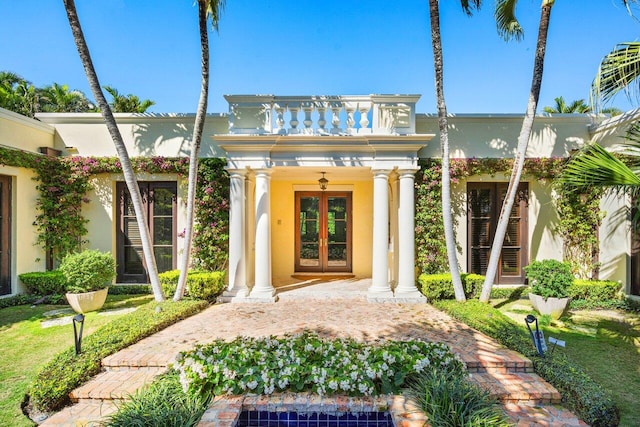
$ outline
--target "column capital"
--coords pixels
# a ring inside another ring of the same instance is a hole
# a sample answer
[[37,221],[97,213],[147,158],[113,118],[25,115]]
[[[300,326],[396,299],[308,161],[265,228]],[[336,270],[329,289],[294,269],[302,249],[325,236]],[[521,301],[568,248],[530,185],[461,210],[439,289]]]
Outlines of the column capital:
[[421,169],[418,168],[405,168],[401,169],[398,169],[397,172],[399,178],[409,178],[407,177],[415,178],[415,174]]
[[246,177],[248,173],[248,169],[237,169],[233,168],[225,167],[225,169],[231,178],[232,177],[234,176],[239,177]]
[[384,177],[388,178],[392,171],[392,169],[372,169],[371,171],[374,176],[374,178],[376,177],[380,177],[384,176]]

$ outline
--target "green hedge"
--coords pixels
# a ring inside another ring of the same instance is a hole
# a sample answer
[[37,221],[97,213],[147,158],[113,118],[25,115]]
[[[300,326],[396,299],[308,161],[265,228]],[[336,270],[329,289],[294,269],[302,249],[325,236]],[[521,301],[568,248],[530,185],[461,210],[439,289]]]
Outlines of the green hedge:
[[569,295],[572,299],[598,301],[621,299],[620,296],[621,284],[615,281],[591,280],[575,279],[569,289]]
[[27,293],[33,295],[41,295],[39,296],[58,294],[63,295],[66,291],[66,280],[61,271],[53,270],[54,271],[35,272],[31,272],[20,274],[19,277],[23,284],[25,285]]
[[573,411],[583,420],[593,427],[618,426],[619,421],[619,415],[610,393],[590,378],[582,368],[574,363],[561,353],[548,354],[544,359],[538,355],[525,330],[499,311],[488,304],[472,301],[461,304],[454,301],[440,301],[433,303],[436,307],[445,311],[453,317],[490,336],[509,348],[519,352],[533,361],[534,371],[560,391],[564,404]]
[[[446,299],[454,299],[455,297],[451,275],[450,273],[442,273],[440,274],[421,274],[418,279],[421,291],[427,298],[430,301]],[[463,285],[466,298],[471,298],[480,293],[484,280],[484,276],[473,274],[468,274],[462,273],[461,278]]]
[[150,285],[143,285],[133,284],[131,285],[110,285],[108,294],[113,295],[141,295],[152,294],[152,291]]
[[112,321],[84,338],[82,344],[82,351],[81,355],[76,355],[74,347],[69,348],[55,357],[41,369],[35,380],[30,386],[28,392],[31,405],[38,410],[45,412],[58,410],[69,402],[69,393],[94,375],[100,372],[102,359],[163,329],[180,320],[190,316],[204,309],[208,304],[203,301],[186,300],[177,302],[170,301],[161,303],[151,302],[139,307],[136,311]]
[[527,297],[529,293],[529,286],[505,287],[498,287],[494,286],[491,291],[490,298],[493,299],[505,299],[514,300]]
[[[185,295],[192,298],[213,301],[217,296],[221,294],[226,287],[225,276],[225,272],[216,272],[190,271],[188,274]],[[159,277],[163,292],[166,298],[172,298],[175,292],[179,278],[180,272],[178,269],[160,273]]]

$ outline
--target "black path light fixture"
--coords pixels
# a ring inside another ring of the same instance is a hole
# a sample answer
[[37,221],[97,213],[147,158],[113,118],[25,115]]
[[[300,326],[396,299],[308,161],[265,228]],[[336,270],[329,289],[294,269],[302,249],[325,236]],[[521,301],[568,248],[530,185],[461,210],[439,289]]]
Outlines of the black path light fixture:
[[322,173],[322,177],[318,180],[319,185],[321,190],[324,191],[327,189],[328,183],[329,182],[325,177],[325,173],[327,173],[323,171]]

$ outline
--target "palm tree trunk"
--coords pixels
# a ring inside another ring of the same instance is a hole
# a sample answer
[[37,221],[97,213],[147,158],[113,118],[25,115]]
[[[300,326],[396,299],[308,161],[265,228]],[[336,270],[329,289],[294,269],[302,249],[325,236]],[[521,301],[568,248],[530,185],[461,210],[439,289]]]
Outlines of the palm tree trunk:
[[207,10],[205,0],[199,0],[198,5],[199,26],[201,47],[201,89],[192,138],[193,144],[190,156],[188,183],[186,231],[185,231],[183,257],[181,261],[179,281],[173,298],[175,301],[180,300],[183,296],[185,291],[193,237],[195,209],[195,192],[197,183],[198,161],[207,108],[209,81],[209,48],[207,28]]
[[159,282],[157,268],[150,237],[146,214],[143,208],[140,191],[127,150],[110,107],[103,94],[77,14],[74,0],[63,0],[65,8],[76,46],[87,77],[93,95],[97,103],[114,144],[121,164],[125,182],[128,188],[138,224],[143,249],[143,253],[155,300],[160,301],[164,300],[161,286]]
[[517,150],[506,196],[501,211],[498,222],[487,268],[485,280],[479,301],[488,302],[493,284],[495,278],[505,236],[511,213],[516,197],[519,183],[521,178],[529,140],[531,135],[542,81],[548,30],[553,1],[544,0],[542,6],[534,65],[533,75],[528,104],[518,140]]
[[450,173],[450,168],[447,113],[443,85],[443,60],[439,16],[438,0],[429,0],[432,43],[433,49],[436,92],[442,161],[442,207],[444,230],[449,264],[456,300],[465,302],[466,298],[460,276],[456,252],[456,241],[453,226],[453,219],[451,206]]

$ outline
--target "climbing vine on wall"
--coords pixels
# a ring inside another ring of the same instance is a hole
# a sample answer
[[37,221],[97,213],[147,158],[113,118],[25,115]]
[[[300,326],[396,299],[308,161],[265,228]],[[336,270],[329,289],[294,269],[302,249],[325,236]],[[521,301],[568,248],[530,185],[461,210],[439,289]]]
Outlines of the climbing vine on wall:
[[193,258],[192,264],[195,268],[213,271],[225,271],[228,257],[229,196],[229,177],[224,167],[227,163],[222,159],[208,158],[199,160],[198,179],[198,185],[196,189],[196,222],[194,231]]
[[[79,249],[85,241],[87,220],[82,216],[82,203],[88,203],[87,192],[91,189],[90,176],[100,173],[121,173],[120,161],[114,157],[49,157],[28,152],[0,147],[0,165],[32,169],[37,173],[34,178],[39,195],[36,205],[38,212],[34,221],[38,234],[35,243],[43,247],[50,258],[47,262],[49,269],[66,254]],[[198,204],[196,208],[196,231],[193,255],[194,262],[199,268],[208,269],[225,265],[226,261],[228,241],[228,178],[224,169],[224,161],[220,159],[201,159],[199,171]],[[135,171],[150,173],[174,173],[184,177],[188,172],[188,158],[137,157],[131,159]]]
[[[603,193],[601,189],[593,189],[580,193],[571,188],[554,185],[555,194],[554,202],[558,211],[558,221],[553,231],[562,237],[564,245],[564,258],[571,263],[575,276],[589,278],[597,274],[598,229],[604,215],[599,208],[599,201]],[[448,271],[448,266],[441,210],[441,160],[431,159],[421,161],[420,170],[416,175],[416,243],[417,265],[421,272],[432,273]],[[451,159],[451,178],[454,185],[461,180],[477,175],[511,174],[513,159]],[[530,158],[525,161],[524,175],[537,180],[551,182],[563,169],[566,159],[562,158]],[[461,200],[454,200],[451,204],[459,209],[465,209],[465,203]]]

